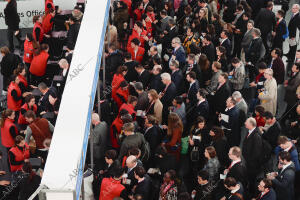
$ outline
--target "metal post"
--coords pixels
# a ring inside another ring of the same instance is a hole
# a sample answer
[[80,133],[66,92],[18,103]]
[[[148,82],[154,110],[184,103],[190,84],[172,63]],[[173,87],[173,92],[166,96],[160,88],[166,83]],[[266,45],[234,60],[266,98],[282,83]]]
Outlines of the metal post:
[[91,158],[89,159],[91,159],[91,163],[90,163],[92,171],[93,171],[94,167],[94,159],[93,154],[94,156],[93,147],[94,134],[92,124],[91,122],[90,131],[90,154]]

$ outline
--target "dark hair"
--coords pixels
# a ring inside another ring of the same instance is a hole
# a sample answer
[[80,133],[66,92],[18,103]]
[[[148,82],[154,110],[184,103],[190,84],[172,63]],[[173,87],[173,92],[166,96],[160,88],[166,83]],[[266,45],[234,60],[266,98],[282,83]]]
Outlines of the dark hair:
[[268,111],[266,111],[263,116],[267,119],[273,119],[274,117],[272,113]]
[[265,62],[261,62],[257,64],[258,69],[267,69],[267,64]]
[[240,63],[240,62],[239,58],[235,57],[233,59],[232,57],[231,63],[234,64]]
[[278,48],[274,48],[276,49],[273,49],[275,53],[278,57],[281,57],[282,55],[282,51]]
[[197,176],[200,177],[201,177],[202,180],[209,180],[209,174],[206,170],[202,170],[198,172]]
[[131,44],[132,43],[138,46],[140,43],[140,42],[138,38],[134,38],[131,40]]
[[220,74],[223,78],[224,77],[225,80],[228,80],[228,74],[225,72],[224,72]]
[[25,103],[28,103],[32,100],[30,99],[35,99],[35,97],[31,94],[30,94],[26,96],[25,99]]
[[171,169],[172,170],[167,170],[169,171],[165,172],[170,174],[170,178],[171,180],[175,180],[176,178],[176,171]]
[[160,11],[160,14],[163,15],[167,15],[167,11],[164,9]]
[[143,25],[141,21],[138,21],[134,23],[138,26],[138,27],[142,29],[143,27]]
[[14,111],[10,109],[8,109],[4,110],[1,114],[0,122],[0,126],[1,128],[5,126],[4,125],[6,118],[7,118],[12,115],[12,114]]
[[282,10],[278,10],[277,13],[282,17],[284,17],[285,16],[285,12]]
[[205,72],[209,70],[210,68],[210,63],[206,55],[207,54],[204,54],[202,53],[199,58],[199,61],[198,62],[201,70]]
[[272,186],[272,181],[270,179],[264,178],[263,180],[262,178],[262,183],[263,181],[265,185],[264,188],[266,188],[270,189]]
[[204,36],[204,40],[205,39],[208,41],[212,41],[212,37],[211,36],[207,34],[207,35]]
[[166,147],[165,147],[161,145],[159,145],[156,149],[155,154],[158,155],[162,155],[164,157],[167,155],[167,151]]
[[47,44],[42,44],[41,46],[41,50],[45,50],[49,49],[49,45]]
[[33,177],[35,174],[35,173],[32,169],[32,164],[31,166],[30,162],[25,162],[22,167],[22,170],[28,175],[29,175],[28,179],[29,177],[29,182],[31,182],[33,178]]
[[208,153],[210,157],[211,158],[215,158],[217,156],[215,148],[213,146],[209,146],[204,149],[208,152]]
[[123,65],[122,65],[118,67],[116,74],[122,74],[125,70],[127,72],[128,71],[127,66]]
[[229,37],[230,35],[228,31],[226,30],[222,30],[222,31],[226,37]]
[[137,102],[138,100],[139,99],[135,96],[129,95],[128,98],[128,103],[131,104],[134,102]]
[[22,64],[19,64],[17,68],[14,70],[13,74],[17,76],[21,73],[22,73],[22,72],[25,68],[26,67]]
[[25,116],[24,114],[25,118],[29,118],[36,119],[36,116],[34,112],[35,111],[30,110],[26,111]]
[[204,117],[200,116],[198,116],[196,120],[195,126],[196,125],[198,125],[200,123],[206,123],[206,121]]
[[278,156],[281,160],[285,160],[289,162],[291,161],[291,154],[290,153],[285,151],[281,151]]
[[289,140],[286,136],[279,136],[277,141],[278,143],[278,145],[287,143]]
[[137,157],[141,152],[141,150],[139,148],[135,147],[128,150],[128,155],[132,155]]
[[232,177],[229,177],[224,180],[224,185],[226,185],[228,187],[234,187],[238,184],[237,183],[236,179]]
[[129,52],[125,52],[124,54],[124,58],[128,60],[132,59],[131,58],[131,54]]
[[161,58],[157,55],[156,55],[152,58],[154,63],[158,64],[158,65],[162,63],[162,62]]
[[201,96],[204,98],[206,98],[207,92],[205,89],[201,88],[198,90],[198,92],[200,95]]
[[33,16],[33,23],[37,23],[35,22],[38,21],[41,16],[40,15],[37,15]]
[[294,65],[295,65],[297,70],[300,70],[300,63],[298,62],[294,63]]
[[263,106],[259,105],[255,107],[255,111],[259,113],[260,116],[264,116],[265,110]]
[[24,139],[24,137],[20,135],[17,135],[15,138],[15,144],[17,145],[21,143]]
[[215,136],[212,137],[212,140],[215,141],[216,141],[224,137],[224,133],[223,129],[217,126],[213,126],[211,130],[213,133],[214,131]]
[[113,172],[113,176],[116,178],[120,178],[124,173],[124,169],[122,167],[118,167],[116,168],[115,168]]
[[116,150],[111,149],[111,150],[106,151],[105,153],[105,157],[108,159],[112,159],[113,161],[117,159],[118,156]]
[[138,166],[134,168],[134,170],[135,174],[141,178],[143,178],[144,177],[146,173],[145,169],[141,166]]
[[183,102],[183,98],[180,96],[178,96],[174,98],[176,102],[176,103],[181,105]]
[[191,79],[192,78],[194,81],[196,78],[196,73],[193,71],[190,72],[186,75],[189,75]]

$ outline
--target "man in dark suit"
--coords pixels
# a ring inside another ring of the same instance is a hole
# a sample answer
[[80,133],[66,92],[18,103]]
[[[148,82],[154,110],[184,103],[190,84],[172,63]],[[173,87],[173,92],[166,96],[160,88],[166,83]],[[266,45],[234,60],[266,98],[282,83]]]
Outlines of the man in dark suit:
[[273,69],[273,77],[276,79],[277,85],[283,84],[284,82],[285,72],[285,68],[282,58],[281,60],[282,51],[278,48],[276,48],[272,50],[271,54],[272,60],[270,66],[271,69]]
[[256,65],[261,57],[263,57],[263,55],[261,55],[261,52],[263,44],[262,38],[260,37],[261,35],[260,29],[254,28],[252,34],[253,38],[249,46],[248,52],[247,50],[245,56],[247,62],[250,62],[254,65]]
[[175,84],[171,81],[171,77],[170,74],[166,73],[162,73],[164,74],[161,74],[162,81],[165,86],[165,87],[162,92],[159,93],[159,97],[161,101],[164,106],[163,107],[163,122],[167,123],[168,113],[169,113],[168,110],[169,107],[172,106],[172,102],[176,95],[176,88]]
[[189,72],[186,77],[186,81],[187,80],[189,84],[189,88],[186,94],[187,100],[186,98],[186,102],[189,104],[189,108],[190,107],[194,106],[197,102],[197,95],[196,95],[199,89],[199,84],[197,79],[196,81],[196,73],[194,72]]
[[[236,105],[236,101],[232,98],[234,97],[229,97],[226,101],[226,108],[222,116],[222,113],[219,117],[220,124],[221,124],[223,128],[225,133],[228,140],[229,146],[231,147],[235,146],[239,146],[240,142],[240,125],[241,124],[237,123],[239,119],[239,111],[235,105]],[[226,117],[221,117],[224,116]]]
[[152,70],[152,75],[149,85],[149,89],[154,89],[159,93],[163,90],[164,86],[164,85],[161,80],[161,73],[162,69],[161,65],[155,65]]
[[274,172],[269,174],[268,175],[267,177],[272,180],[272,183],[274,187],[276,194],[278,200],[282,200],[286,199],[286,200],[290,199],[294,199],[294,186],[295,172],[295,168],[294,164],[291,160],[291,157],[289,152],[288,152],[283,151],[279,153],[279,162],[278,166],[279,170],[278,173]]
[[109,53],[107,57],[106,58],[106,75],[105,73],[106,78],[106,82],[107,82],[111,83],[112,79],[113,76],[119,66],[123,64],[123,60],[122,55],[119,50],[117,50],[114,44],[110,44],[108,49],[108,53]]
[[260,173],[261,169],[261,155],[263,151],[263,148],[262,139],[258,128],[256,128],[256,121],[253,117],[246,119],[245,126],[247,130],[248,128],[248,132],[243,142],[242,153],[243,156],[246,162],[247,171],[248,173],[249,187],[249,191],[252,195],[256,189],[256,178],[259,173]]
[[[192,71],[196,73],[196,79],[199,81],[203,80],[202,79],[201,71],[200,67],[196,61],[195,58],[195,54],[189,54],[187,58],[187,63],[184,69],[183,68],[183,73],[185,73],[185,75]],[[199,83],[200,85],[201,87],[201,83]],[[187,86],[186,87],[187,89]]]
[[135,184],[136,185],[138,182],[136,178],[135,179],[134,171],[137,166],[142,166],[140,162],[138,162],[137,158],[135,156],[131,155],[126,159],[126,169],[127,167],[126,172],[128,177],[126,179],[128,180],[125,185],[125,187],[131,190]]
[[220,46],[223,46],[226,50],[226,55],[227,59],[229,59],[230,61],[231,57],[232,46],[231,42],[228,37],[229,35],[228,31],[224,30],[223,30],[220,35],[221,39]]
[[292,17],[289,22],[288,26],[289,34],[289,44],[290,42],[289,49],[290,49],[288,54],[286,54],[288,61],[293,62],[295,57],[295,55],[297,48],[297,44],[295,45],[291,45],[291,41],[292,43],[296,42],[296,36],[297,28],[299,28],[300,22],[299,8],[299,4],[294,4],[292,8],[292,13],[293,13]]
[[261,37],[266,50],[266,55],[268,55],[269,51],[269,47],[267,43],[268,39],[268,35],[270,35],[272,30],[273,32],[275,29],[276,24],[276,20],[274,12],[272,12],[273,6],[274,5],[272,1],[269,1],[266,8],[262,8],[259,12],[255,19],[255,27],[261,30]]
[[135,105],[135,110],[140,110],[145,111],[148,107],[149,102],[148,95],[146,91],[144,91],[143,86],[144,85],[140,82],[136,82],[135,84],[134,82],[134,86],[136,93],[137,91],[138,96],[138,100],[136,106]]
[[142,65],[137,65],[135,68],[135,69],[138,74],[138,81],[142,83],[145,89],[148,86],[151,76],[149,71],[145,69],[144,68]]
[[223,20],[227,23],[232,23],[234,21],[235,17],[234,12],[235,14],[237,4],[235,0],[226,0],[222,1],[224,2],[224,7]]
[[216,55],[216,51],[215,47],[212,42],[212,39],[210,35],[205,35],[202,43],[203,44],[202,49],[202,51],[201,52],[206,55],[208,59],[211,62],[209,63],[213,63],[214,60],[215,62]]
[[260,193],[256,199],[257,200],[275,200],[276,198],[276,194],[273,188],[272,189],[272,184],[271,180],[270,180],[266,178],[262,179],[264,180],[261,180],[258,186],[258,190]]
[[219,113],[224,111],[226,107],[226,102],[227,98],[231,95],[231,91],[230,87],[228,83],[228,77],[227,73],[222,73],[219,77],[218,81],[219,83],[217,88],[213,96],[213,100],[212,98],[214,113],[220,114]]
[[273,115],[273,114],[267,111],[264,114],[264,119],[265,117],[266,124],[269,128],[265,131],[261,128],[261,132],[263,132],[263,133],[262,137],[267,141],[271,144],[273,151],[278,144],[277,141],[279,136],[281,133],[281,127],[279,123]]
[[151,179],[142,166],[138,166],[134,168],[134,174],[137,179],[138,182],[136,186],[133,194],[137,194],[141,195],[143,200],[150,200],[153,195],[151,189],[152,189],[151,180]]
[[176,60],[171,60],[170,63],[169,67],[171,71],[171,79],[172,81],[175,85],[177,89],[177,94],[176,94],[177,96],[182,94],[183,92],[183,81],[184,79],[183,74],[181,69],[179,69],[179,62]]
[[206,101],[206,96],[207,92],[203,89],[199,89],[197,93],[197,100],[198,100],[194,107],[190,108],[187,113],[188,115],[188,123],[189,121],[191,125],[195,119],[197,119],[198,116],[202,116],[203,117],[208,121],[209,115],[209,104],[207,100]]
[[[144,59],[145,68],[149,70],[153,70],[152,69],[155,64],[154,62],[160,59],[160,57],[158,53],[157,47],[156,46],[152,46],[149,50],[147,55],[145,55],[146,57],[146,59]],[[161,63],[156,63],[159,64]]]
[[240,181],[245,188],[247,185],[247,172],[246,168],[242,162],[241,157],[241,150],[239,147],[235,146],[231,148],[230,149],[228,155],[230,160],[232,161],[228,168],[224,170],[224,175],[226,175],[226,177],[231,177],[235,178],[239,183]]
[[241,44],[244,36],[247,31],[247,25],[250,18],[250,14],[248,13],[243,13],[237,20],[236,24],[235,22],[234,40],[234,46],[233,53],[232,57],[238,56],[236,57],[240,58],[241,52],[241,48],[242,48]]
[[285,14],[283,10],[279,10],[276,15],[277,19],[277,24],[276,22],[275,30],[272,34],[274,38],[273,48],[277,48],[282,49],[283,46],[282,46],[285,39],[284,40],[283,35],[285,35],[287,31],[286,27],[286,22],[284,18],[285,16]]
[[178,35],[178,26],[177,28],[176,23],[174,19],[172,18],[170,18],[168,22],[168,26],[167,30],[164,30],[163,34],[164,34],[162,42],[163,49],[171,49],[172,47],[173,46],[171,41]]
[[127,51],[124,55],[125,61],[124,65],[127,66],[128,71],[125,76],[125,80],[128,82],[130,82],[137,81],[138,79],[138,75],[135,69],[135,66],[139,65],[138,64],[138,62],[132,60],[131,58],[131,54],[128,52]]
[[173,51],[172,55],[169,61],[169,63],[173,60],[177,60],[179,63],[179,68],[182,69],[185,64],[186,60],[185,50],[184,49],[181,45],[181,43],[180,38],[176,37],[172,39],[172,47],[174,48]]
[[155,152],[157,148],[161,143],[162,137],[161,133],[162,133],[160,128],[161,127],[157,126],[157,120],[154,116],[150,115],[148,115],[145,120],[145,127],[146,129],[144,133],[144,138],[145,136],[146,141],[148,141],[150,147],[150,151],[151,155],[148,161],[148,167],[155,167],[154,163],[155,157]]

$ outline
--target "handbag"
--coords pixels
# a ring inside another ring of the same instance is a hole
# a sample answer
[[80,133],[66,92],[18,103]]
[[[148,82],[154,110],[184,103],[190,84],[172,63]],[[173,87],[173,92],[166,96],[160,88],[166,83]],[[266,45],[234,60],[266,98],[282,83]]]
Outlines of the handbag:
[[194,146],[190,154],[190,157],[192,162],[196,162],[199,161],[200,157],[199,151],[198,147]]

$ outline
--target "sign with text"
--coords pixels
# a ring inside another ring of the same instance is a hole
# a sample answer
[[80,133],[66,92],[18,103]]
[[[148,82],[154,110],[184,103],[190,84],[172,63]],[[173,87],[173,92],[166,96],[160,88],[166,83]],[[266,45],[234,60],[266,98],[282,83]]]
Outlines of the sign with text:
[[[45,12],[45,1],[43,0],[17,0],[17,10],[20,17],[20,22],[19,27],[22,28],[32,28],[33,26],[33,16],[38,15],[43,15]],[[54,4],[59,6],[61,9],[66,10],[72,10],[75,6],[77,1],[75,0],[54,0]],[[0,2],[0,29],[7,29],[7,25],[5,23],[5,19],[4,10],[6,6],[7,2],[2,0]]]

